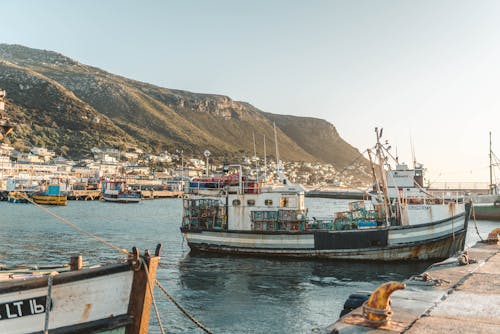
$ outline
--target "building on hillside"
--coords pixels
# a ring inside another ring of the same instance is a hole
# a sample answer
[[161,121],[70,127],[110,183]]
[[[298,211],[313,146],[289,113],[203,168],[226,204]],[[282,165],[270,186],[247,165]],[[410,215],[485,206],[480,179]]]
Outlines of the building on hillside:
[[47,162],[50,161],[51,158],[55,156],[55,152],[54,152],[42,147],[32,147],[31,150],[31,154],[38,156],[43,162]]

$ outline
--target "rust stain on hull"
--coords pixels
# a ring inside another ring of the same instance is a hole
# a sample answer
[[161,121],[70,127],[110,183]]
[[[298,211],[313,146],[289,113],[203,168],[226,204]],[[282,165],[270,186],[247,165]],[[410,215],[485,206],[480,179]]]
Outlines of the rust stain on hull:
[[85,308],[80,319],[80,322],[84,322],[88,320],[91,308],[92,308],[92,304],[87,304],[86,303]]

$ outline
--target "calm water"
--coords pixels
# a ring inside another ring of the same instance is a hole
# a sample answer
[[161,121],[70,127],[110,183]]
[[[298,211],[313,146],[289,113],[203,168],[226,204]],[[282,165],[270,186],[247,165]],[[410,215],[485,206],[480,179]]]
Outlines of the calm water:
[[[99,202],[70,201],[67,207],[54,207],[50,210],[82,228],[103,238],[120,247],[130,249],[133,245],[153,250],[158,241],[164,245],[162,263],[157,277],[162,284],[179,303],[215,333],[311,333],[314,328],[323,328],[336,320],[348,295],[358,290],[371,290],[381,283],[391,280],[401,280],[424,270],[430,263],[424,263],[370,264],[330,261],[305,261],[191,254],[179,231],[181,211],[181,199],[165,199],[127,205]],[[90,239],[33,206],[0,202],[0,264],[65,264],[73,254],[81,254],[90,264],[114,262],[120,255],[94,239]],[[164,326],[168,333],[202,333],[171,304],[157,289],[156,294]],[[306,198],[311,216],[326,216],[334,210],[346,210],[347,201]],[[479,231],[483,237],[499,223],[478,222]],[[467,242],[467,246],[473,244],[479,239],[471,221]],[[149,333],[159,333],[157,322],[153,318]]]

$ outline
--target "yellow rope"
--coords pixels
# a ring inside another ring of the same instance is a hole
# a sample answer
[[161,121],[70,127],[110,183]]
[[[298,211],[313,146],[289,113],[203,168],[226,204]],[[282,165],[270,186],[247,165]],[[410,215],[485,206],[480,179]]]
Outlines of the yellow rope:
[[34,205],[38,208],[59,220],[67,225],[84,234],[102,243],[115,250],[116,250],[122,254],[128,254],[127,250],[114,245],[100,237],[97,236],[85,230],[70,222],[64,218],[56,214],[40,205],[35,202],[24,193],[22,193],[24,198]]

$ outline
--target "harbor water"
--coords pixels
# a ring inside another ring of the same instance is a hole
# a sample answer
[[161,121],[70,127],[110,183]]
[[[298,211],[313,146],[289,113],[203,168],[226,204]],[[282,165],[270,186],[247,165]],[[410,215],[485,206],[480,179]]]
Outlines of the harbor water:
[[[141,249],[153,249],[157,243],[162,243],[164,247],[157,278],[175,300],[214,333],[313,333],[316,329],[325,327],[336,320],[349,294],[361,290],[372,290],[381,283],[392,280],[402,280],[424,271],[431,262],[369,263],[345,261],[290,260],[217,255],[191,254],[180,232],[182,203],[180,199],[161,199],[126,205],[95,201],[70,201],[66,207],[44,207],[64,219],[65,223],[33,205],[0,202],[0,264],[9,266],[19,264],[54,265],[67,263],[72,255],[81,254],[90,265],[114,262],[123,256],[108,246],[77,231],[67,224],[73,224],[108,241],[114,245],[128,249],[135,245]],[[192,323],[157,289],[155,294],[163,325],[167,333],[204,333]],[[324,217],[346,209],[348,201],[331,199],[307,198],[306,205],[309,209],[309,216]],[[481,236],[485,237],[489,231],[498,226],[496,222],[480,221],[477,225]],[[479,239],[473,222],[471,220],[465,246],[471,246]],[[158,323],[152,313],[150,333],[160,333]]]

